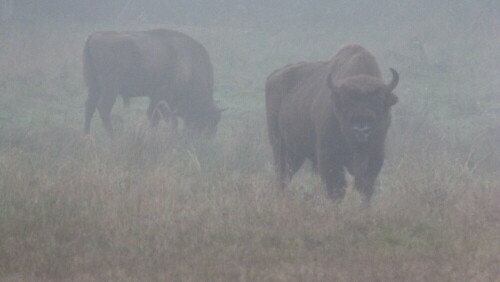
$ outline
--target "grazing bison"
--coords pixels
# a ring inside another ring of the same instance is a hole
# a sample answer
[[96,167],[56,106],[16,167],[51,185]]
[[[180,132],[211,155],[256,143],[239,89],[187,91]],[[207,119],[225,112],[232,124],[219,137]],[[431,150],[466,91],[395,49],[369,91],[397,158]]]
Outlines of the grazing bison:
[[268,132],[273,151],[279,186],[283,189],[306,159],[311,160],[326,186],[329,197],[335,201],[340,201],[344,197],[346,182],[344,172],[344,166],[354,178],[357,190],[361,193],[364,205],[367,206],[373,193],[374,182],[381,169],[384,159],[384,142],[391,119],[390,108],[399,100],[392,92],[398,83],[399,75],[395,70],[391,69],[393,77],[389,84],[384,83],[377,61],[371,53],[359,45],[349,45],[342,48],[329,62],[303,62],[286,66],[273,72],[267,79],[266,88],[266,104]]
[[151,99],[148,110],[148,116],[153,126],[158,124],[160,115],[156,112],[160,111],[164,117],[177,122],[177,117],[183,118],[186,130],[200,133],[215,134],[216,128],[221,116],[221,112],[214,103],[213,94],[213,68],[206,50],[200,43],[182,33],[165,29],[156,29],[147,31],[113,32],[97,32],[90,35],[85,44],[83,55],[84,76],[88,91],[85,112],[85,123],[84,130],[87,135],[90,131],[90,124],[93,114],[97,108],[105,128],[109,135],[113,135],[110,117],[111,111],[116,99],[119,94],[127,105],[130,97],[147,96]]

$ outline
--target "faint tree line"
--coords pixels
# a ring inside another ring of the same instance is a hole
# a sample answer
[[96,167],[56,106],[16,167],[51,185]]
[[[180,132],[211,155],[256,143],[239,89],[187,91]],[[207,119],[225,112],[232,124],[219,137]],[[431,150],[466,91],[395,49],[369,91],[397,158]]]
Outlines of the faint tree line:
[[164,23],[189,24],[202,24],[232,21],[240,24],[253,25],[285,21],[312,24],[325,23],[339,21],[350,23],[369,22],[381,17],[404,13],[411,15],[413,10],[426,11],[431,11],[436,9],[456,11],[466,13],[471,10],[480,10],[493,17],[500,17],[500,1],[496,0],[445,0],[441,1],[425,0],[406,2],[398,0],[361,0],[357,1],[347,0],[0,0],[1,15],[4,21],[12,19],[23,21],[45,19],[66,20],[88,22],[114,22],[142,17],[148,20]]

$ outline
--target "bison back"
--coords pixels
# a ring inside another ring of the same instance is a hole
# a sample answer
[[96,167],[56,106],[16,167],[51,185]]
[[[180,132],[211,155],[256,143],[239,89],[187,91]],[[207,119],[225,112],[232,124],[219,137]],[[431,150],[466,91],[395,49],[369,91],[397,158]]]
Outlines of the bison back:
[[340,80],[344,78],[361,75],[367,75],[379,78],[382,78],[380,69],[376,59],[370,52],[360,45],[353,44],[342,47],[330,61],[330,63],[334,80]]

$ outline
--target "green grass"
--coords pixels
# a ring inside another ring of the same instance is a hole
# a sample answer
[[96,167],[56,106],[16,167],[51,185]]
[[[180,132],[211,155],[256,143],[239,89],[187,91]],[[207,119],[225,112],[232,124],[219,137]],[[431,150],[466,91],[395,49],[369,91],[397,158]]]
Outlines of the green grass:
[[[85,37],[97,27],[72,24],[49,24],[36,27],[19,24],[2,32],[0,66],[2,73],[0,81],[0,280],[11,281],[348,281],[493,281],[497,278],[500,249],[499,187],[497,137],[498,119],[490,118],[498,109],[498,95],[491,94],[498,79],[492,80],[493,66],[481,62],[475,85],[467,77],[468,62],[457,63],[445,74],[407,54],[404,61],[383,61],[384,50],[392,49],[406,55],[404,44],[389,42],[387,46],[372,37],[364,38],[365,44],[376,53],[384,67],[389,64],[401,71],[400,102],[395,108],[394,123],[389,136],[387,161],[379,180],[380,184],[369,210],[359,210],[359,196],[350,188],[345,201],[338,207],[329,202],[320,181],[306,170],[300,172],[285,192],[277,191],[266,132],[263,99],[264,78],[274,69],[287,63],[303,60],[326,60],[340,46],[357,35],[332,32],[328,38],[324,30],[285,31],[220,27],[177,27],[203,42],[211,54],[216,74],[216,98],[229,109],[224,115],[214,142],[189,142],[163,128],[155,132],[149,129],[145,118],[146,100],[133,100],[130,110],[117,103],[113,112],[118,135],[114,140],[107,139],[97,115],[92,125],[92,136],[82,135],[85,92],[82,84],[80,54]],[[428,42],[430,62],[434,60],[447,44],[432,39]],[[487,61],[486,48],[478,47],[471,53],[476,61]],[[460,61],[458,55],[466,52],[459,46],[452,46],[451,61]],[[397,34],[402,43],[406,38]]]

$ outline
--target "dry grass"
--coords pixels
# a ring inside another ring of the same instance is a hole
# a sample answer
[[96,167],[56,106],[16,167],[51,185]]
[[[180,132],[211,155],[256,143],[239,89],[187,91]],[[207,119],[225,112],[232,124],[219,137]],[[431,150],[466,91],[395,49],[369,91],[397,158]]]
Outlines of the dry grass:
[[[273,175],[268,165],[247,171],[234,165],[234,155],[246,150],[257,154],[266,140],[259,127],[248,125],[247,130],[239,135],[232,146],[224,146],[229,140],[218,140],[213,144],[179,145],[182,137],[130,129],[113,145],[101,144],[68,128],[44,128],[18,138],[18,146],[3,149],[0,160],[0,234],[2,238],[0,268],[2,275],[24,275],[22,280],[105,280],[138,281],[151,280],[216,281],[494,281],[498,276],[500,222],[498,218],[500,193],[497,179],[477,177],[449,153],[430,151],[393,158],[381,178],[381,185],[370,210],[359,210],[356,192],[351,190],[345,202],[337,208],[327,200],[318,181],[304,172],[285,193],[278,193],[272,184]],[[242,140],[256,141],[245,144]]]

